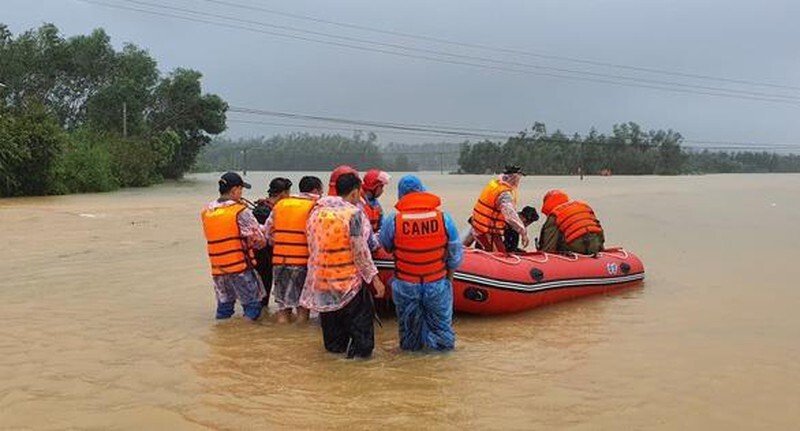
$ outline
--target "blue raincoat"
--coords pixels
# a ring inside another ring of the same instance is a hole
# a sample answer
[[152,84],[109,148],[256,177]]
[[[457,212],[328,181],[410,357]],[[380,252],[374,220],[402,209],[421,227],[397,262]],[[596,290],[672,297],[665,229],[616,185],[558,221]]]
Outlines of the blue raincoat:
[[[426,347],[441,351],[453,349],[455,342],[455,336],[452,325],[453,305],[452,283],[446,278],[431,283],[412,283],[394,278],[392,282],[392,298],[395,304],[398,323],[401,348],[405,350],[420,350]],[[444,219],[448,240],[447,268],[455,270],[461,263],[463,258],[463,246],[460,240],[457,228],[451,217],[445,213]],[[384,249],[390,252],[394,251],[395,227],[396,212],[383,218],[380,233],[380,242]],[[426,191],[418,177],[408,174],[399,180],[398,187],[398,197],[401,198],[408,193]]]

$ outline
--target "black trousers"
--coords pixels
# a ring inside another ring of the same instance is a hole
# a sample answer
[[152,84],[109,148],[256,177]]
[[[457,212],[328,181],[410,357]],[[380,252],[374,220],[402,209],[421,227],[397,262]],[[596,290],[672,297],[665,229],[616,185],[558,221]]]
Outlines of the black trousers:
[[272,262],[271,263],[272,257],[273,247],[268,246],[255,251],[256,269],[264,285],[266,295],[262,300],[262,306],[267,308],[271,292],[273,279]]
[[334,353],[346,353],[348,358],[360,357],[365,358],[370,357],[374,348],[374,326],[373,322],[374,308],[371,294],[367,285],[363,285],[355,297],[344,308],[334,311],[320,313],[324,344],[327,351]]

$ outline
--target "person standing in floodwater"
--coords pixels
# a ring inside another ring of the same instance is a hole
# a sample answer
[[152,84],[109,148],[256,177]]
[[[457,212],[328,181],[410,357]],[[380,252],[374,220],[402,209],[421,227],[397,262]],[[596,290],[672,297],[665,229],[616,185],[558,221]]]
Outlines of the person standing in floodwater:
[[450,216],[439,209],[442,200],[437,196],[428,192],[418,177],[409,174],[398,181],[398,201],[395,207],[397,211],[384,219],[379,240],[384,249],[394,253],[395,265],[395,277],[392,283],[392,298],[395,304],[399,331],[400,347],[405,350],[417,351],[427,347],[441,352],[454,349],[455,335],[452,324],[453,306],[453,295],[452,278],[463,258],[463,246],[459,238],[457,227]]
[[242,200],[243,188],[252,188],[236,172],[226,172],[218,181],[220,197],[212,201],[203,209],[201,216],[211,268],[217,303],[216,319],[229,319],[234,313],[234,307],[237,300],[242,304],[244,316],[252,321],[259,319],[262,308],[261,301],[265,295],[264,285],[255,269],[256,263],[254,251],[266,246],[266,240],[255,217]]
[[325,349],[333,353],[346,353],[347,358],[359,357],[364,358],[370,357],[374,348],[374,309],[369,284],[375,288],[377,297],[383,297],[386,288],[380,280],[367,243],[371,232],[369,221],[358,205],[360,197],[361,182],[357,174],[349,173],[339,176],[336,182],[336,195],[320,198],[312,210],[306,227],[310,254],[306,281],[299,305],[319,312]]
[[[280,177],[276,177],[270,181],[266,199],[260,199],[255,202],[255,207],[253,213],[258,222],[263,226],[269,217],[275,205],[282,199],[289,196],[292,183],[288,178]],[[272,256],[273,248],[269,243],[264,247],[256,251],[255,256],[257,264],[257,271],[260,276],[265,289],[265,295],[262,301],[262,306],[267,309],[273,282]]]
[[268,241],[274,244],[272,259],[275,285],[273,291],[275,302],[278,308],[277,323],[287,323],[291,321],[292,309],[296,310],[298,322],[302,323],[308,320],[309,310],[299,305],[300,296],[305,283],[309,253],[307,241],[306,226],[311,210],[322,194],[323,185],[319,178],[312,176],[304,176],[299,183],[300,195],[286,197],[276,204],[265,224],[264,229]]

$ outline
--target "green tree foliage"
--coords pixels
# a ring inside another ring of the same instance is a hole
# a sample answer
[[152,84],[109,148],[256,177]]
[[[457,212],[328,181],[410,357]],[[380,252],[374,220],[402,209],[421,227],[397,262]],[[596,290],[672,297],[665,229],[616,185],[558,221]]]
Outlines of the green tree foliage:
[[103,192],[116,189],[120,185],[118,178],[113,174],[116,166],[113,162],[108,146],[111,138],[88,130],[84,128],[75,131],[69,135],[62,156],[59,175],[61,184],[69,191],[96,192]]
[[330,170],[341,164],[347,164],[363,170],[377,168],[393,170],[391,163],[385,162],[375,142],[377,138],[373,133],[365,138],[357,134],[351,138],[335,135],[311,135],[303,133],[296,133],[287,135],[277,135],[269,139],[253,139],[232,141],[225,139],[217,139],[207,150],[202,159],[205,165],[214,170],[241,169],[258,170],[321,171]]
[[681,145],[683,137],[673,130],[656,130],[645,132],[634,122],[613,125],[611,135],[606,136],[593,129],[584,137],[577,135],[569,137],[559,131],[548,134],[545,125],[540,123],[501,144],[487,141],[462,145],[459,163],[462,172],[482,174],[500,171],[507,164],[523,165],[528,173],[542,175],[574,175],[580,167],[586,174],[596,174],[606,170],[615,174],[636,175],[648,174],[671,175],[691,173],[778,172],[800,172],[800,156],[769,153],[739,152],[732,153],[705,151],[698,153],[685,150]]
[[722,152],[705,150],[701,152],[691,152],[687,154],[687,158],[685,172],[691,174],[714,173],[743,173],[747,172],[760,173],[793,173],[800,172],[800,155],[793,154],[783,155],[766,152]]
[[58,176],[58,164],[65,141],[65,134],[51,115],[40,105],[31,105],[14,115],[3,114],[0,118],[0,172],[3,176],[0,180],[0,196],[42,195],[63,192],[56,180]]
[[87,114],[89,123],[97,129],[115,133],[119,135],[123,135],[123,106],[125,106],[127,131],[128,135],[142,135],[149,132],[144,116],[153,106],[153,93],[159,78],[159,74],[155,60],[151,58],[147,52],[131,44],[126,44],[121,52],[115,54],[115,62],[112,74],[108,83],[94,94],[87,104]]
[[[224,131],[227,105],[219,96],[202,93],[200,72],[180,68],[162,78],[156,62],[146,51],[128,43],[120,51],[115,51],[106,32],[99,28],[90,34],[64,38],[53,24],[47,24],[14,37],[5,25],[0,24],[0,77],[7,88],[0,88],[0,196],[110,190],[118,186],[143,186],[168,178],[178,178],[192,166],[200,149],[210,141],[210,136]],[[36,180],[28,180],[28,174],[35,174]]]
[[202,76],[199,72],[185,69],[178,69],[159,83],[154,94],[154,110],[152,114],[152,126],[154,130],[162,131],[171,130],[178,134],[180,139],[171,158],[161,171],[166,178],[179,178],[192,167],[201,149],[212,140],[210,134],[218,134],[225,130],[226,113],[228,106],[221,98],[215,95],[202,95],[200,80]]

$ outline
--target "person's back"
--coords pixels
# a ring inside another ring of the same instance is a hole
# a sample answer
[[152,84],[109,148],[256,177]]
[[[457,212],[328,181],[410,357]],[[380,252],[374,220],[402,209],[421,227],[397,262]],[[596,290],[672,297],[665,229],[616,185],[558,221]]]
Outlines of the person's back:
[[442,201],[436,196],[427,192],[419,179],[411,174],[402,178],[398,183],[399,200],[395,207],[397,212],[385,218],[381,230],[381,244],[387,251],[394,252],[395,262],[395,277],[392,283],[393,295],[400,333],[400,347],[405,350],[419,350],[426,346],[438,350],[448,350],[454,348],[455,336],[452,326],[452,315],[453,303],[451,279],[455,270],[462,263],[463,247],[455,225],[450,216],[439,209]]
[[538,246],[539,251],[552,252],[571,252],[590,255],[602,251],[604,246],[604,231],[592,208],[585,201],[570,201],[566,194],[558,190],[551,190],[545,195],[541,212],[548,217],[542,228]]
[[254,321],[260,316],[262,307],[261,301],[264,296],[264,288],[255,268],[254,250],[263,247],[266,241],[254,216],[242,202],[242,189],[251,187],[237,174],[229,171],[219,179],[220,197],[207,205],[201,212],[201,216],[217,301],[217,319],[227,319],[233,315],[235,302],[239,300],[243,307],[245,316]]
[[347,173],[339,176],[336,181],[336,196],[321,197],[312,210],[306,226],[309,249],[308,272],[300,300],[301,306],[320,312],[320,322],[322,329],[324,346],[329,352],[346,353],[348,358],[370,356],[374,347],[374,329],[372,320],[374,312],[371,295],[368,286],[371,282],[380,298],[386,289],[378,277],[378,271],[372,260],[367,241],[371,233],[368,221],[363,213],[356,205],[360,198],[361,181],[356,174]]
[[303,322],[307,320],[309,314],[307,309],[299,305],[300,296],[306,279],[309,254],[306,229],[307,222],[311,211],[322,192],[322,182],[318,177],[307,176],[302,178],[299,184],[300,195],[284,198],[276,204],[270,217],[265,225],[268,238],[274,242],[274,248],[272,258],[274,286],[273,290],[275,302],[278,308],[278,323],[285,323],[290,320],[292,308],[296,309],[298,321]]

